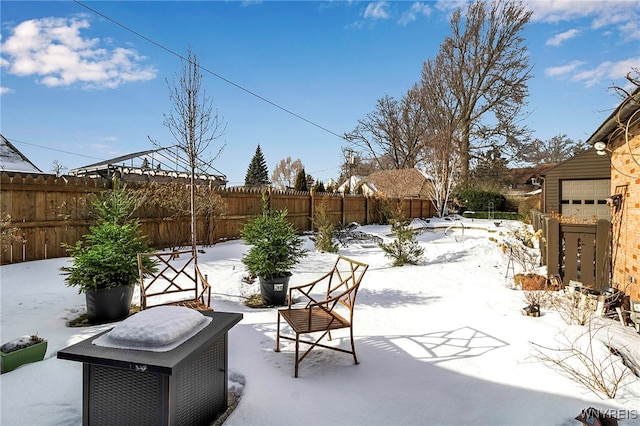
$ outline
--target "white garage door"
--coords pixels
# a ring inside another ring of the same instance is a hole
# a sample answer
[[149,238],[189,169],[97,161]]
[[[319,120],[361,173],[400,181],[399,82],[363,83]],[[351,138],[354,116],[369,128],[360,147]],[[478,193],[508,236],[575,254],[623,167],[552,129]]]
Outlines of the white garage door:
[[563,216],[574,216],[579,220],[586,220],[590,221],[594,216],[600,219],[605,219],[610,220],[610,211],[609,207],[606,203],[606,198],[611,195],[610,179],[602,179],[600,180],[565,180],[561,181],[561,212]]

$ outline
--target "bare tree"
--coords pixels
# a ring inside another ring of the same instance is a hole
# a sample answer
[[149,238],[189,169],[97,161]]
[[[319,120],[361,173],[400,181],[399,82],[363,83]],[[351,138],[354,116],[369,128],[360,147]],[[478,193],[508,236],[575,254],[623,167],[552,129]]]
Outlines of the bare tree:
[[224,143],[219,147],[217,153],[207,161],[203,158],[211,143],[219,139],[224,133],[226,126],[218,115],[217,111],[213,112],[212,103],[202,85],[202,77],[195,53],[189,47],[187,57],[183,62],[182,73],[176,76],[172,82],[167,81],[170,93],[169,97],[173,105],[173,111],[164,115],[164,124],[170,131],[177,142],[177,147],[187,158],[190,170],[191,242],[195,252],[197,242],[196,229],[196,220],[197,216],[195,178],[197,172],[211,167],[211,163],[221,154],[224,148]]
[[532,14],[518,1],[493,2],[489,3],[483,0],[476,0],[467,7],[465,16],[460,8],[454,12],[451,19],[452,35],[445,38],[438,54],[438,60],[446,71],[442,76],[447,89],[457,101],[454,106],[458,109],[460,130],[460,153],[462,180],[468,182],[471,159],[474,151],[493,146],[499,146],[504,150],[516,144],[529,133],[528,129],[521,125],[521,115],[528,92],[527,82],[531,77],[528,61],[528,56],[522,33]]
[[272,184],[282,190],[293,188],[297,173],[304,168],[301,159],[292,160],[290,156],[285,159],[282,159],[275,167],[272,176]]
[[444,215],[452,192],[459,180],[460,162],[460,151],[459,101],[448,88],[444,76],[453,70],[446,68],[441,56],[434,59],[427,61],[423,67],[420,85],[420,100],[426,113],[426,128],[428,129],[423,138],[423,146],[425,161],[425,170],[430,179],[429,195],[432,200],[438,216]]
[[419,100],[419,91],[413,88],[399,101],[387,95],[377,101],[375,110],[359,121],[354,130],[344,136],[351,144],[369,154],[376,164],[378,169],[399,169],[412,168],[422,163],[422,141],[424,130],[424,111]]
[[523,147],[525,149],[519,154],[519,159],[525,163],[534,165],[559,163],[572,157],[588,148],[581,145],[582,141],[575,141],[567,137],[567,134],[559,134],[547,140],[534,139],[532,142]]
[[427,152],[432,154],[431,161],[427,163],[425,170],[430,180],[431,185],[429,186],[428,193],[436,210],[436,214],[440,217],[444,216],[454,188],[458,179],[460,158],[457,151],[452,146],[451,141],[442,136],[435,136],[428,147]]
[[64,172],[69,169],[63,165],[56,159],[54,159],[51,166],[52,168],[52,172],[58,177],[64,174]]
[[339,182],[343,182],[349,180],[351,176],[367,176],[379,169],[378,168],[374,159],[366,159],[359,153],[348,147],[342,147],[342,156],[343,156],[340,168],[340,175],[338,179]]

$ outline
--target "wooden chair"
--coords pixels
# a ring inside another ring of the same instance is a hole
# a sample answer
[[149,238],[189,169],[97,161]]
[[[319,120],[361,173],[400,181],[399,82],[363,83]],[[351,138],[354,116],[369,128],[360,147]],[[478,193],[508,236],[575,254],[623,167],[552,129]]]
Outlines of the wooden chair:
[[[331,271],[316,280],[307,284],[289,287],[288,308],[278,310],[277,329],[275,351],[280,352],[279,342],[281,338],[295,342],[295,359],[294,376],[298,377],[299,364],[313,348],[320,347],[346,353],[353,354],[354,363],[358,364],[355,348],[353,333],[353,313],[358,289],[368,265],[339,255]],[[319,343],[326,335],[331,341],[331,331],[348,328],[350,333],[351,350],[344,349]],[[296,337],[281,335],[280,328],[281,317],[287,322]],[[293,307],[292,304],[298,292],[309,301],[302,307]],[[301,355],[299,348],[301,342],[311,346]],[[312,333],[318,337],[313,340],[300,340],[302,334],[311,338]]]
[[[149,253],[138,253],[138,260],[140,296],[142,310],[155,306],[168,305],[183,306],[203,311],[211,309],[211,287],[207,280],[207,277],[202,274],[196,260],[195,254],[192,250],[184,251]],[[145,266],[150,262],[144,262],[144,258],[151,259],[156,266],[155,272]]]

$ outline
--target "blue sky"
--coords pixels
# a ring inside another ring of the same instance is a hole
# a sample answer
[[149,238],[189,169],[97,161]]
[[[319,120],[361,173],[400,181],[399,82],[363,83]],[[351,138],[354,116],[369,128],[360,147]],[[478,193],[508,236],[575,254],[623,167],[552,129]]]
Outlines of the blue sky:
[[[53,160],[71,169],[129,153],[153,148],[148,136],[166,146],[176,142],[163,124],[163,115],[172,111],[167,84],[181,69],[181,60],[169,51],[184,55],[191,45],[201,65],[218,76],[203,72],[203,85],[227,128],[220,140],[227,144],[214,166],[229,178],[229,185],[241,185],[257,145],[262,147],[270,174],[279,161],[289,156],[302,161],[308,174],[325,181],[339,176],[343,142],[338,136],[352,130],[385,94],[399,98],[419,79],[423,62],[435,56],[445,36],[450,33],[449,18],[452,9],[464,1],[417,2],[313,1],[210,1],[188,2],[152,1],[107,1],[83,3],[154,42],[150,42],[74,2],[1,1],[1,21],[0,132],[44,172],[51,172]],[[525,4],[535,12],[525,34],[533,70],[526,124],[536,132],[532,136],[545,140],[562,133],[575,140],[586,140],[620,102],[608,88],[613,84],[625,85],[624,74],[640,66],[640,1],[531,1]],[[275,107],[271,103],[303,117],[306,121]],[[271,102],[267,102],[237,87],[241,87]]]

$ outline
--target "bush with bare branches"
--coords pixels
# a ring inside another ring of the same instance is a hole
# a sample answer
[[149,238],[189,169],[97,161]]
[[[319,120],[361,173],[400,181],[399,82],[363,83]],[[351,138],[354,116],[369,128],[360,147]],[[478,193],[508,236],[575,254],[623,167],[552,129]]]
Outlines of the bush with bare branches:
[[588,321],[586,328],[579,328],[580,332],[576,335],[572,335],[569,330],[560,333],[557,340],[558,346],[553,348],[530,342],[534,349],[534,358],[560,371],[563,375],[584,386],[599,397],[615,398],[619,390],[626,385],[633,374],[633,370],[626,365],[624,358],[620,356],[620,349],[616,348],[607,324],[596,324],[592,321]]
[[16,235],[19,230],[19,227],[12,226],[11,217],[9,214],[3,212],[0,215],[0,249],[3,251],[8,250],[11,245],[14,241],[21,241],[21,238],[17,235]]
[[[136,192],[138,197],[145,206],[163,212],[167,223],[173,223],[173,249],[179,247],[184,244],[188,244],[190,232],[187,228],[179,226],[190,218],[190,185],[179,182],[150,182],[150,183],[139,186]],[[194,194],[196,199],[196,216],[205,218],[204,224],[205,228],[201,235],[201,242],[205,244],[212,244],[217,219],[226,212],[226,204],[223,198],[209,185],[196,185]]]
[[578,325],[586,325],[596,314],[598,306],[598,296],[590,294],[584,294],[578,291],[565,289],[565,290],[556,294],[550,301],[552,309],[556,310],[564,321],[569,325],[575,324]]

